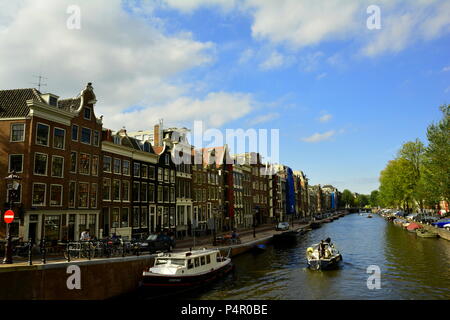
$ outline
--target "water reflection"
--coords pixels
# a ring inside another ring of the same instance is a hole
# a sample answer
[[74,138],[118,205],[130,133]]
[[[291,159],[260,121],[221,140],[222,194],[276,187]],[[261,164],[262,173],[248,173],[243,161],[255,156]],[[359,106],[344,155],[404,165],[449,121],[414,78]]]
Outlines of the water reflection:
[[[442,239],[431,239],[417,238],[415,234],[407,232],[377,216],[372,219],[354,214],[340,219],[300,236],[296,245],[288,247],[269,246],[265,252],[257,254],[244,254],[233,259],[237,269],[234,274],[215,284],[208,291],[189,297],[189,299],[283,299],[289,300],[298,299],[450,299],[450,242]],[[323,272],[308,270],[305,253],[308,246],[330,236],[343,255],[343,262],[340,269]],[[381,290],[371,290],[367,289],[367,268],[371,265],[378,265],[381,270]]]

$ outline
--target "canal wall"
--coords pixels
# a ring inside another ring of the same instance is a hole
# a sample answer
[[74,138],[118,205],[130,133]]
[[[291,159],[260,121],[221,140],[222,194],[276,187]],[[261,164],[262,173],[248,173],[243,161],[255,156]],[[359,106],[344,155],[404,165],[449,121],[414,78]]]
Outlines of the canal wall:
[[[103,300],[134,292],[139,285],[143,270],[154,264],[154,257],[150,255],[143,256],[124,257],[83,261],[61,262],[54,262],[47,264],[38,264],[30,266],[0,266],[0,300]],[[220,247],[221,254],[227,255],[231,247],[230,256],[235,256],[247,252],[257,245],[270,243],[272,235],[242,244]],[[67,283],[74,273],[68,268],[75,265],[79,267],[80,283],[80,288],[69,289]]]
[[440,236],[439,237],[450,241],[450,231],[446,230],[442,228],[437,228],[433,226],[424,224],[420,224],[423,228],[431,232],[436,233]]
[[[102,300],[116,297],[133,292],[137,289],[141,280],[143,270],[154,264],[154,255],[136,256],[66,262],[52,262],[48,264],[38,264],[30,266],[24,265],[0,265],[0,300]],[[267,235],[254,240],[249,240],[244,243],[219,247],[220,252],[224,255],[228,254],[232,257],[248,252],[258,245],[272,243],[274,232],[269,232]],[[75,274],[79,274],[79,287],[73,287]],[[294,229],[300,232],[310,225],[304,225]],[[74,272],[74,266],[79,271]]]
[[[43,265],[0,267],[0,281],[1,285],[0,300],[89,300],[106,299],[126,293],[134,291],[137,287],[144,269],[153,263],[153,256],[148,256],[116,258],[86,261],[60,262]],[[67,283],[75,276],[70,266],[79,266],[80,288],[69,289]]]

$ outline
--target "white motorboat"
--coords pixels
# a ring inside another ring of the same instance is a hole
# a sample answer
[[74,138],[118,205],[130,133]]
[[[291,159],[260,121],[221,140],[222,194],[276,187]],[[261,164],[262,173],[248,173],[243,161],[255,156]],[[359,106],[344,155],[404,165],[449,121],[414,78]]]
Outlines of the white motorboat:
[[336,268],[342,260],[342,256],[332,243],[326,241],[321,243],[323,247],[320,251],[320,243],[315,244],[307,249],[307,257],[308,265],[311,269],[316,270],[324,270]]

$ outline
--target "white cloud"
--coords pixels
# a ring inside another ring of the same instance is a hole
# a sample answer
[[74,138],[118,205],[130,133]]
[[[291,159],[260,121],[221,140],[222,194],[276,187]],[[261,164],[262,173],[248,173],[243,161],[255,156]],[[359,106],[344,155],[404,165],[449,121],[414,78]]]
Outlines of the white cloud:
[[170,7],[186,13],[189,13],[201,7],[216,7],[226,11],[233,9],[237,4],[237,0],[162,0],[163,4]]
[[360,0],[356,1],[340,0],[319,1],[315,0],[215,0],[163,0],[169,5],[179,10],[190,12],[203,6],[215,6],[226,10],[239,9],[251,14],[253,18],[251,29],[252,35],[255,39],[267,41],[273,44],[280,44],[296,49],[314,46],[329,41],[355,41],[360,48],[358,53],[368,56],[374,56],[386,53],[394,53],[404,50],[417,42],[432,40],[450,32],[450,0],[378,0],[375,4],[381,8],[381,30],[368,30],[366,23],[372,13],[368,14],[366,10],[369,6],[374,4],[373,0]]
[[318,119],[321,123],[325,123],[331,120],[333,116],[330,114],[325,114]]
[[338,133],[334,130],[333,130],[322,133],[316,133],[308,137],[302,139],[302,141],[310,143],[315,143],[331,139],[331,138],[337,134]]
[[[178,75],[198,66],[210,65],[214,60],[215,43],[195,41],[189,32],[167,35],[161,27],[151,24],[152,20],[141,18],[152,11],[153,7],[145,4],[133,6],[131,2],[125,3],[136,15],[130,15],[122,9],[123,2],[119,0],[84,1],[79,4],[81,11],[81,30],[69,30],[66,25],[68,6],[74,3],[69,0],[23,0],[12,5],[12,1],[1,0],[0,25],[0,89],[31,87],[35,75],[40,73],[47,78],[47,86],[42,91],[48,91],[65,98],[76,96],[88,82],[92,81],[98,100],[96,110],[97,116],[104,114],[104,125],[113,129],[129,123],[137,130],[153,125],[153,111],[160,117],[178,119],[204,119],[215,125],[220,125],[250,112],[252,103],[250,95],[220,92],[207,94],[195,92],[199,83],[185,82]],[[141,113],[131,112],[122,114],[132,106],[139,106]],[[193,93],[200,97],[190,97]],[[140,114],[144,116],[131,119]],[[222,112],[226,106],[227,112]]]
[[286,60],[284,56],[278,52],[274,51],[275,52],[272,52],[268,58],[259,65],[260,69],[265,70],[265,71],[274,69],[282,67],[286,62]]
[[244,64],[250,61],[255,55],[255,53],[253,49],[247,48],[249,49],[244,50],[241,54],[239,60],[239,64]]
[[327,73],[322,73],[316,76],[317,81],[318,80],[319,80],[326,77],[327,75]]
[[268,113],[270,114],[266,114],[258,116],[254,118],[249,121],[249,125],[255,125],[271,121],[280,117],[280,114],[278,113]]
[[228,122],[238,119],[248,114],[255,109],[255,102],[251,94],[218,92],[209,93],[204,99],[197,99],[185,97],[181,97],[168,103],[157,105],[140,110],[140,109],[133,112],[121,113],[116,114],[111,117],[110,122],[115,129],[126,123],[127,129],[134,129],[141,128],[142,118],[150,124],[156,123],[158,119],[163,118],[165,122],[176,123],[181,123],[192,122],[195,120],[200,120],[204,121],[206,126],[219,128]]
[[450,70],[450,66],[447,66],[443,68],[442,71],[445,72],[449,72]]

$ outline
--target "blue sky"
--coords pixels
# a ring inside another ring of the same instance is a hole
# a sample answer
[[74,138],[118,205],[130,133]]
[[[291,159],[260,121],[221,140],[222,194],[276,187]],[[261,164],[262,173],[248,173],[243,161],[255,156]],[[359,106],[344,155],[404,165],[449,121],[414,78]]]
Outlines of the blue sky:
[[[29,71],[43,72],[49,79],[49,90],[64,96],[72,96],[81,90],[85,82],[92,81],[99,101],[96,112],[105,116],[105,126],[116,129],[126,126],[128,130],[148,129],[161,117],[167,125],[184,125],[192,127],[192,120],[204,120],[209,127],[280,129],[280,161],[296,170],[304,171],[312,184],[333,184],[341,190],[347,188],[355,192],[368,193],[378,187],[378,174],[404,142],[418,138],[426,140],[426,126],[440,118],[439,106],[450,101],[450,5],[448,1],[433,1],[380,0],[381,29],[369,30],[365,22],[372,15],[365,10],[372,2],[339,0],[323,2],[308,0],[144,0],[80,2],[82,27],[78,30],[68,30],[62,22],[68,17],[64,6],[77,5],[77,1],[61,1],[51,0],[21,1],[22,6],[11,5],[5,0],[0,0],[4,10],[0,17],[0,39],[6,49],[0,48],[0,59],[19,55],[29,62],[9,66],[0,72],[0,87],[26,87],[30,80]],[[26,50],[13,40],[33,31],[45,38],[60,36],[63,40],[41,51],[41,43],[30,39]],[[45,1],[47,10],[46,19],[31,13],[42,10]],[[36,47],[38,54],[25,56]]]

